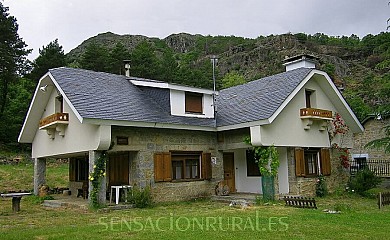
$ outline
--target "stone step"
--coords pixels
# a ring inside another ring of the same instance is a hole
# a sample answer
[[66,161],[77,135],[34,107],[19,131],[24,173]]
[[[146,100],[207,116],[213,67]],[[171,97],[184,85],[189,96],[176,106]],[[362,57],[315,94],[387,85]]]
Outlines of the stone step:
[[63,207],[74,208],[78,208],[86,210],[88,209],[88,202],[87,202],[84,204],[68,202],[66,202],[59,200],[44,200],[43,204],[42,205],[46,207],[56,208]]

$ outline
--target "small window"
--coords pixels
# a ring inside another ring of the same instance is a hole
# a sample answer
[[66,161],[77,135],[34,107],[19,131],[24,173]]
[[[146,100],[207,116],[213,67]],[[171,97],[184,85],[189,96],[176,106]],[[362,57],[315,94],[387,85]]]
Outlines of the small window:
[[64,109],[62,108],[64,108],[63,103],[63,98],[62,96],[58,96],[56,97],[55,106],[55,112],[58,113],[63,113]]
[[172,179],[174,180],[189,179],[199,179],[200,177],[200,161],[201,157],[200,153],[184,153],[186,152],[181,153],[177,152],[179,153],[172,153]]
[[185,112],[187,113],[191,113],[202,114],[203,112],[203,94],[187,92],[185,94]]
[[311,100],[313,91],[309,90],[306,89],[305,92],[305,98],[306,104],[306,108],[312,108],[312,105]]
[[303,177],[312,177],[317,176],[320,174],[327,176],[331,175],[331,171],[330,152],[328,148],[316,149],[318,148],[309,148],[305,149],[301,148],[295,148],[295,164],[296,176]]
[[246,153],[247,172],[247,176],[250,177],[257,177],[261,176],[259,169],[258,164],[256,161],[253,150],[247,150]]
[[350,171],[351,175],[355,175],[358,171],[363,169],[367,167],[367,158],[364,156],[360,156],[362,157],[353,157],[353,159],[350,164]]
[[306,176],[317,176],[318,174],[318,170],[319,160],[318,155],[319,157],[319,151],[317,150],[307,150],[309,151],[305,151],[304,155],[306,170]]
[[120,145],[128,145],[128,137],[126,137],[118,136],[117,139],[117,144]]

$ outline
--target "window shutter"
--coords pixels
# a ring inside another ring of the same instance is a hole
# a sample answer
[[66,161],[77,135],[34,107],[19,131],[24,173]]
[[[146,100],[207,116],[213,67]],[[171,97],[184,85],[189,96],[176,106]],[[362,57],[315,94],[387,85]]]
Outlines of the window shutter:
[[322,148],[320,154],[321,171],[322,175],[326,176],[331,175],[331,165],[330,156],[330,152],[328,148]]
[[210,180],[212,177],[212,170],[211,157],[211,153],[203,153],[202,156],[202,178],[208,180]]
[[301,148],[296,148],[295,151],[295,164],[296,176],[305,176],[305,165],[304,154],[304,150]]
[[76,159],[74,158],[70,158],[69,161],[69,181],[76,181]]
[[158,182],[166,181],[170,181],[172,180],[171,173],[171,153],[155,153],[154,158],[154,167],[155,181]]
[[203,112],[202,107],[202,100],[203,96],[202,94],[194,93],[190,93],[186,92],[185,95],[185,112],[197,113],[201,113]]

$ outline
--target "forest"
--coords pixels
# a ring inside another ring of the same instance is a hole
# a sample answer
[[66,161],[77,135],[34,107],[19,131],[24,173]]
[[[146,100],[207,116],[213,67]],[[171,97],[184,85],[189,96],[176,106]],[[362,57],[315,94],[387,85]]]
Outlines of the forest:
[[282,62],[286,57],[304,53],[313,55],[319,58],[318,68],[327,72],[361,121],[369,114],[390,114],[390,33],[385,32],[375,35],[368,35],[361,38],[355,35],[347,36],[331,36],[321,33],[312,35],[304,33],[288,33],[280,35],[260,36],[254,39],[232,36],[211,36],[193,35],[185,33],[173,34],[163,39],[129,35],[118,35],[110,32],[99,34],[84,41],[77,47],[66,54],[57,38],[39,49],[39,56],[31,61],[26,58],[31,51],[18,34],[17,21],[0,2],[0,127],[0,149],[29,149],[28,145],[18,144],[17,139],[38,81],[49,69],[64,66],[120,74],[124,73],[123,60],[131,60],[131,76],[160,80],[187,85],[212,89],[212,66],[209,58],[215,54],[218,58],[218,64],[216,70],[217,90],[248,82],[259,78],[285,71]]

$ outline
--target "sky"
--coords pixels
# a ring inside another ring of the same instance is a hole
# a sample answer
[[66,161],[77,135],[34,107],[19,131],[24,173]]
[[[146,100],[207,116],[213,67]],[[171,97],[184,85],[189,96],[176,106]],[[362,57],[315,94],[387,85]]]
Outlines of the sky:
[[79,45],[85,40],[100,33],[111,32],[122,35],[127,34],[163,38],[175,33],[187,32],[191,34],[235,36],[251,38],[278,34],[303,32],[308,34],[323,33],[332,36],[349,36],[354,33],[361,38],[369,34],[375,35],[385,31],[387,26],[387,20],[390,16],[390,9],[389,0],[110,0],[2,0],[4,6],[9,8],[9,14],[15,17],[19,26],[19,35],[33,51],[28,58],[34,60],[39,54],[39,49],[57,38],[66,53]]

